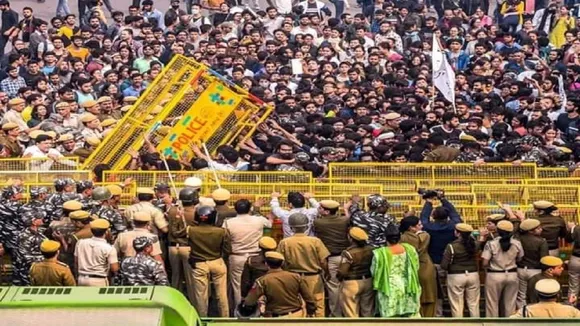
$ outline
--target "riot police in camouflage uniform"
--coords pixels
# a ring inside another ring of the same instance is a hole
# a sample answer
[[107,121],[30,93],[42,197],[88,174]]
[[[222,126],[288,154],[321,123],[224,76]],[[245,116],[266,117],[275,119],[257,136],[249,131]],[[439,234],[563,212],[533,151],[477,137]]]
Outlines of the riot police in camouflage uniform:
[[47,201],[50,204],[55,207],[55,211],[50,215],[55,219],[59,219],[63,217],[63,213],[62,206],[65,202],[76,199],[77,197],[76,193],[74,193],[74,187],[75,183],[73,179],[69,178],[64,179],[57,179],[54,181],[54,185],[56,193],[54,193],[48,196]]
[[93,182],[89,180],[84,180],[76,183],[76,188],[78,196],[78,201],[82,203],[83,207],[82,209],[86,211],[90,211],[94,207],[96,203],[92,199],[92,194],[94,186]]
[[91,211],[91,215],[97,215],[99,218],[107,220],[111,225],[111,235],[115,238],[119,233],[127,231],[127,226],[121,214],[110,206],[108,201],[112,198],[112,194],[108,188],[102,187],[98,187],[93,190],[92,194],[92,198],[95,202],[95,205]]
[[351,218],[351,222],[354,226],[362,228],[368,235],[368,244],[376,248],[386,245],[386,240],[385,233],[388,225],[396,222],[395,218],[387,213],[388,208],[390,206],[385,198],[378,194],[368,196],[367,203],[369,211],[365,211],[361,208],[360,197],[356,196],[352,197],[349,203],[348,212]]
[[44,258],[40,250],[41,243],[48,238],[43,233],[44,229],[41,227],[46,214],[40,211],[28,212],[24,214],[23,219],[26,220],[28,227],[19,234],[17,238],[17,248],[15,252],[16,254],[14,258],[13,285],[26,286],[30,285],[29,272],[33,263],[42,261]]
[[30,200],[26,203],[21,206],[20,211],[20,215],[30,212],[40,211],[45,212],[45,219],[43,222],[44,226],[49,225],[50,222],[55,219],[52,215],[56,211],[56,207],[55,207],[47,201],[48,195],[48,189],[45,187],[31,187],[30,192]]
[[17,235],[26,227],[19,213],[22,204],[20,201],[22,198],[23,189],[18,186],[10,186],[2,190],[0,202],[0,238],[7,252],[11,255],[17,248]]
[[143,236],[142,237],[138,237],[133,240],[133,247],[136,253],[135,256],[125,258],[121,263],[120,269],[121,273],[121,285],[130,286],[135,286],[142,285],[149,286],[156,285],[169,286],[167,275],[162,264],[162,263],[152,258],[150,255],[153,249],[153,243],[151,238]]

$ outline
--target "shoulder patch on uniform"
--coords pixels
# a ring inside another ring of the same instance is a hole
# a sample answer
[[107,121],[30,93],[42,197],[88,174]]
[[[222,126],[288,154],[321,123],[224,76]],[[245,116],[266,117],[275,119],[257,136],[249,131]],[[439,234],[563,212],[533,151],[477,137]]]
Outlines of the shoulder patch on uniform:
[[61,266],[69,268],[69,267],[66,263],[58,261],[57,260],[57,264]]

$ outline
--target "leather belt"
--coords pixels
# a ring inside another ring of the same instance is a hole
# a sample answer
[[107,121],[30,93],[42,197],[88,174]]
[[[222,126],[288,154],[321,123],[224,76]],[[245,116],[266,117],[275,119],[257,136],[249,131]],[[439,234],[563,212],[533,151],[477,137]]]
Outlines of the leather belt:
[[473,271],[465,270],[463,271],[448,271],[447,274],[453,275],[460,274],[473,273],[477,272],[477,270]]
[[512,269],[500,271],[492,270],[487,270],[488,273],[506,273],[517,272],[517,268],[512,268]]
[[251,253],[230,253],[230,255],[241,256],[245,256],[256,255],[260,254],[260,252],[255,252]]
[[309,276],[318,275],[321,273],[319,272],[297,272],[297,274],[299,274],[303,276]]
[[108,277],[106,276],[99,275],[93,274],[81,274],[78,276],[92,278],[98,278],[105,279]]
[[295,313],[302,310],[302,308],[298,308],[298,309],[285,313],[279,313],[281,314],[276,313],[272,313],[272,317],[278,317],[285,316],[290,314]]
[[343,280],[347,281],[352,280],[363,280],[372,278],[372,275],[364,275],[362,276],[348,276],[343,278]]

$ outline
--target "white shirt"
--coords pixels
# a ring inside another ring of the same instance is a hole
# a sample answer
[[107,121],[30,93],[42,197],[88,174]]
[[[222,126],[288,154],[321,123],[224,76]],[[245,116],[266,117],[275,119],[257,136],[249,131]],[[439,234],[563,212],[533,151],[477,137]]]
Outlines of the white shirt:
[[64,157],[59,151],[53,148],[49,149],[48,153],[45,153],[39,149],[37,145],[35,145],[26,148],[23,154],[23,156],[35,158],[47,158],[49,154],[50,155],[54,155],[58,157]]
[[291,32],[291,35],[296,36],[294,35],[305,34],[303,35],[309,34],[316,38],[318,37],[318,33],[317,32],[314,28],[308,27],[305,29],[303,29],[299,26],[295,27],[294,27]]
[[78,262],[78,275],[97,275],[107,277],[109,272],[110,266],[112,264],[118,263],[117,252],[114,247],[107,243],[105,239],[93,237],[88,239],[83,239],[78,242],[75,248],[74,254]]
[[263,229],[272,227],[271,221],[261,216],[257,216],[244,214],[224,221],[223,226],[230,236],[232,253],[237,254],[258,253],[260,250],[258,244],[259,240],[263,235]]
[[283,226],[284,239],[295,234],[290,227],[289,222],[289,218],[291,214],[298,213],[302,213],[306,215],[309,220],[309,224],[306,231],[304,233],[310,236],[314,236],[314,233],[312,229],[312,224],[313,220],[317,218],[318,214],[319,203],[313,198],[309,198],[309,202],[312,208],[294,208],[289,211],[281,208],[278,198],[272,198],[270,203],[271,209],[273,214],[280,219],[283,223],[282,228]]

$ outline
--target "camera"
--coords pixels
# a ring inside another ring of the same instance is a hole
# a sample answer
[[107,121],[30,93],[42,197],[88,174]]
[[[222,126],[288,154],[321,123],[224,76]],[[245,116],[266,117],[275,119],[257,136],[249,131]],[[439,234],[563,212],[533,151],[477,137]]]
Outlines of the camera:
[[442,198],[444,195],[444,191],[441,189],[433,189],[419,188],[417,192],[418,192],[418,194],[422,196],[423,199]]

